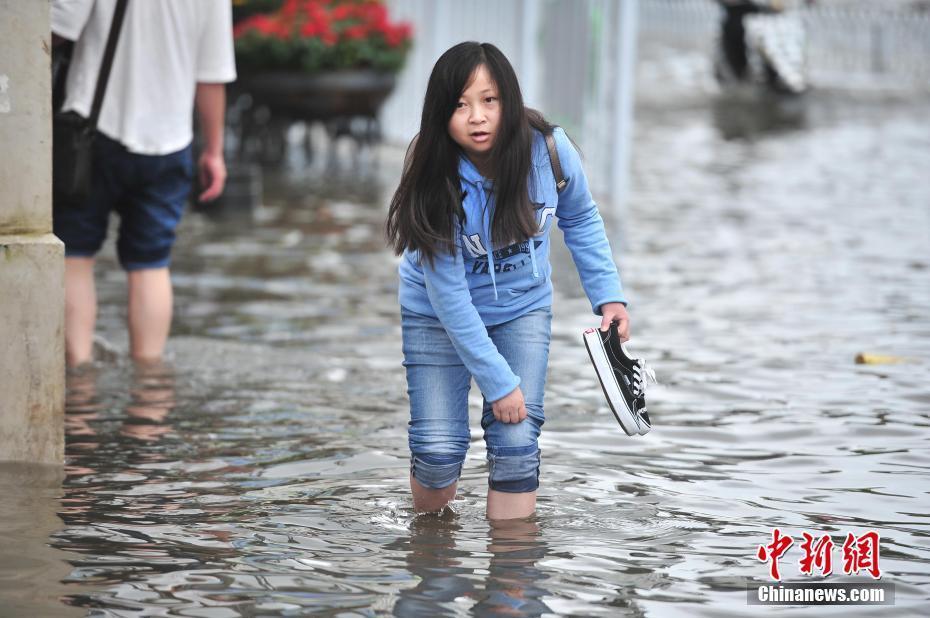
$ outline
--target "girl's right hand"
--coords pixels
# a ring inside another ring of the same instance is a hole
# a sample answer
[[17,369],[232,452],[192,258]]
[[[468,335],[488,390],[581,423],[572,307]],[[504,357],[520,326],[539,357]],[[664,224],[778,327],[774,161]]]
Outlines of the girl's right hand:
[[521,390],[518,386],[511,393],[500,399],[492,403],[492,411],[495,418],[499,421],[505,423],[518,423],[525,419],[527,415],[524,398]]

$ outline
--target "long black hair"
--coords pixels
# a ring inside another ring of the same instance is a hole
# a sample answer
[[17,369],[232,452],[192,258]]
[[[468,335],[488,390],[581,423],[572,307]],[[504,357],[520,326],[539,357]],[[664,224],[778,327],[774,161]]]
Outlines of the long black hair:
[[494,191],[496,203],[492,226],[492,238],[510,243],[524,241],[535,234],[537,225],[527,191],[527,179],[531,169],[532,127],[547,134],[554,129],[539,112],[525,107],[518,80],[511,64],[499,49],[490,43],[463,42],[447,50],[437,61],[430,76],[424,101],[419,134],[411,144],[400,183],[391,201],[386,227],[387,237],[397,255],[407,249],[419,252],[430,264],[439,251],[454,253],[454,235],[456,219],[464,219],[465,214],[461,204],[458,164],[462,151],[449,134],[448,124],[460,97],[480,65],[486,67],[498,90],[501,112],[497,133],[489,157],[490,168],[494,170]]

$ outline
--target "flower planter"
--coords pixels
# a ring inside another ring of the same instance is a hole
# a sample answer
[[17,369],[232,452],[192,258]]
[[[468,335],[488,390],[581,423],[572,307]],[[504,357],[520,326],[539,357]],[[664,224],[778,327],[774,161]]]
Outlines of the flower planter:
[[229,89],[241,137],[240,154],[258,151],[261,161],[272,163],[284,156],[286,128],[295,121],[313,122],[322,120],[331,138],[347,134],[361,144],[371,143],[381,137],[376,114],[394,86],[396,73],[402,68],[412,40],[412,24],[390,21],[384,0],[238,0],[239,14],[234,28],[235,48],[241,78]]
[[[273,165],[279,163],[286,153],[286,129],[294,122],[324,122],[331,139],[345,134],[362,144],[373,143],[381,136],[377,118],[378,110],[394,88],[397,79],[394,74],[365,69],[332,71],[310,74],[288,71],[243,72],[230,88],[230,101],[236,101],[243,95],[248,95],[248,106],[242,110],[237,129],[240,158],[245,160],[257,158],[260,162]],[[364,119],[361,123],[351,121],[359,118]]]
[[362,69],[305,74],[287,71],[244,72],[233,86],[234,91],[250,95],[254,105],[266,107],[273,116],[284,117],[290,120],[314,121],[359,116],[375,118],[381,105],[393,89],[396,81],[394,74]]

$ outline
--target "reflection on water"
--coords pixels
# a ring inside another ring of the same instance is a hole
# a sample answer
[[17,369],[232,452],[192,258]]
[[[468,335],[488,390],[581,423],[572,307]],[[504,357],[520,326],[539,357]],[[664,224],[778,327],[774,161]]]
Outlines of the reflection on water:
[[[175,406],[174,373],[170,365],[163,363],[150,364],[133,365],[127,394],[128,400],[123,408],[123,421],[119,431],[122,437],[148,442],[156,442],[173,430],[168,417]],[[97,365],[82,367],[69,372],[67,383],[68,387],[66,399],[66,432],[69,437],[69,448],[82,449],[95,449],[100,443],[93,438],[98,434],[95,421],[102,420],[103,403],[98,392],[98,383],[102,368]],[[79,474],[72,469],[68,469],[69,475]]]
[[[532,520],[494,528],[483,518],[487,471],[478,420],[453,513],[414,518],[407,488],[406,400],[400,353],[394,260],[385,249],[381,230],[391,179],[399,167],[396,153],[386,151],[381,189],[282,175],[266,178],[267,202],[249,225],[197,216],[186,219],[175,258],[176,324],[166,364],[135,368],[121,356],[68,376],[66,478],[24,467],[0,466],[0,607],[14,615],[211,616],[295,615],[510,616],[739,616],[747,614],[746,581],[764,581],[768,567],[754,557],[775,526],[792,535],[831,533],[840,546],[846,532],[880,531],[882,571],[897,588],[895,616],[919,615],[930,599],[928,533],[930,301],[930,190],[925,177],[930,161],[925,102],[859,100],[823,92],[810,97],[795,122],[759,119],[751,104],[707,100],[638,110],[633,199],[623,223],[608,218],[632,302],[633,350],[650,358],[662,382],[649,396],[656,429],[643,439],[627,438],[617,427],[589,370],[579,333],[594,323],[564,248],[554,253],[557,289],[538,515]],[[123,277],[106,251],[100,276],[101,332],[124,351]],[[901,365],[855,365],[859,351],[911,358]],[[794,547],[781,567],[789,580],[800,579]],[[817,609],[816,615],[846,615],[837,607]]]
[[528,521],[499,522],[491,526],[487,551],[490,556],[485,595],[475,607],[476,615],[535,616],[551,611],[542,598],[548,595],[545,585],[546,574],[536,564],[547,555],[547,545],[542,539],[539,526],[529,520]]
[[49,536],[62,528],[62,523],[57,514],[62,496],[62,471],[56,466],[34,465],[4,462],[0,464],[0,577],[0,616],[39,616],[60,617],[84,615],[79,610],[61,603],[59,598],[68,593],[68,587],[61,582],[70,575],[71,568],[67,561],[72,554],[49,547]]
[[724,93],[711,99],[711,107],[714,124],[724,139],[728,140],[744,138],[755,139],[777,133],[802,130],[806,128],[806,119],[807,101],[804,97],[780,96],[761,92],[753,85],[750,91],[737,91]]
[[402,590],[392,609],[396,616],[429,616],[456,615],[467,608],[475,616],[539,616],[552,612],[543,599],[548,593],[543,584],[548,575],[536,564],[547,555],[547,547],[537,522],[527,520],[498,522],[488,527],[486,550],[478,555],[467,548],[476,539],[469,539],[456,515],[448,510],[441,516],[421,516],[414,518],[409,527],[409,532],[387,545],[386,549],[402,552],[406,557],[408,571],[420,580],[416,586]]

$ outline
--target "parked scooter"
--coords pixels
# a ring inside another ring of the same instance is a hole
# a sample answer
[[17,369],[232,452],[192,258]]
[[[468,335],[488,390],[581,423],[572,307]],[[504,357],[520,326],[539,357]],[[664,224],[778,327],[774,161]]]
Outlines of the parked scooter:
[[725,87],[743,84],[754,84],[772,92],[796,95],[805,92],[808,88],[804,57],[804,28],[799,16],[793,11],[786,11],[781,0],[718,0],[723,10],[720,39],[714,64],[715,75],[719,83]]

